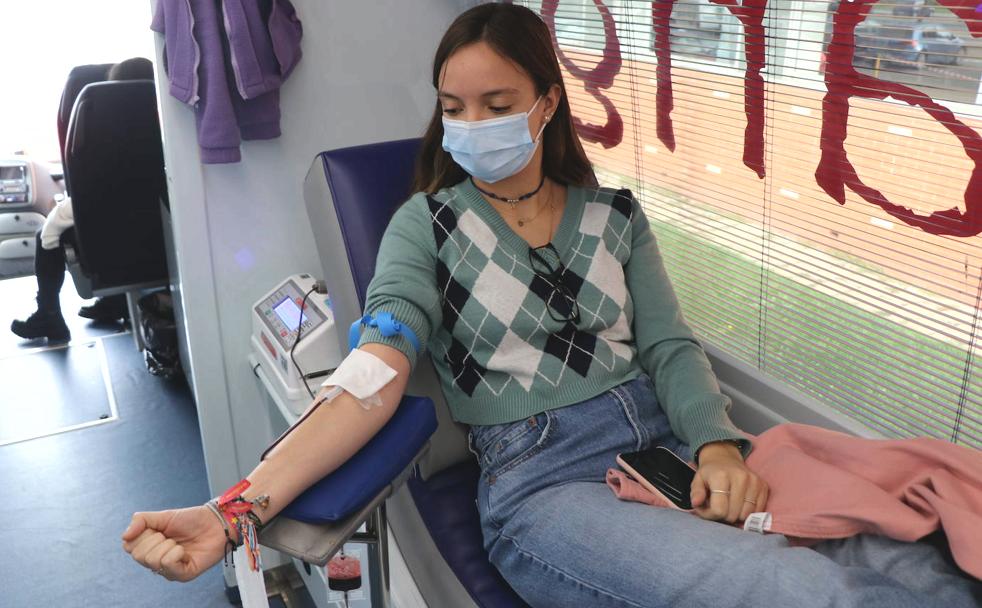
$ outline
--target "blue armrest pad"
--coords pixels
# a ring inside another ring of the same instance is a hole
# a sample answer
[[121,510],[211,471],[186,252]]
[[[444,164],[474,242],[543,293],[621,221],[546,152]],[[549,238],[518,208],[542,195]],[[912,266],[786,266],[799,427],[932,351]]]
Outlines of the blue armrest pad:
[[321,523],[337,521],[349,515],[374,497],[409,465],[437,428],[437,423],[433,402],[425,397],[405,396],[391,419],[361,450],[335,471],[315,484],[299,496],[280,513],[287,517],[309,523]]

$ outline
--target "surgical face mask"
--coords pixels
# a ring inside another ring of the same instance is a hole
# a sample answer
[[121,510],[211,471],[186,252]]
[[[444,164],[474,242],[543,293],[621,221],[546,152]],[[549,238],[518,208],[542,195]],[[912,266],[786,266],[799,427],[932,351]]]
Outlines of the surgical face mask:
[[442,120],[444,129],[443,148],[470,175],[484,182],[494,183],[512,176],[524,169],[531,160],[540,141],[546,122],[533,140],[529,132],[528,119],[541,100],[541,95],[529,111],[491,119],[470,122],[450,119],[444,116]]

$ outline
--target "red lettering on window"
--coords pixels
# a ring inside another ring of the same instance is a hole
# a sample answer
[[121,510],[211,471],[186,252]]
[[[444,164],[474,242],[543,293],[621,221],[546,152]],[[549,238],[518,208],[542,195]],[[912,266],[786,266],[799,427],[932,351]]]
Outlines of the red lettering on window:
[[[956,117],[951,111],[916,89],[862,74],[853,67],[855,29],[879,0],[850,0],[840,4],[833,18],[833,35],[825,59],[825,78],[827,93],[823,101],[823,120],[820,161],[815,173],[818,184],[837,202],[844,205],[847,186],[867,201],[880,207],[898,219],[933,234],[960,236],[974,236],[982,233],[982,137]],[[849,160],[844,148],[849,114],[849,99],[854,96],[881,100],[890,96],[923,110],[957,137],[975,166],[964,195],[965,213],[956,207],[924,216],[905,207],[891,203],[880,191],[864,183]],[[602,60],[593,69],[583,69],[570,60],[559,46],[555,31],[555,17],[560,0],[542,0],[542,17],[549,27],[559,59],[566,68],[605,109],[607,121],[604,125],[588,124],[574,117],[575,125],[582,138],[611,149],[623,140],[623,121],[614,103],[600,91],[611,88],[622,67],[622,56],[614,18],[602,0],[593,0],[603,20],[605,39]],[[746,64],[745,87],[745,112],[748,120],[745,132],[743,162],[761,178],[765,177],[764,146],[764,83],[762,71],[766,64],[766,34],[763,23],[768,0],[709,0],[728,9],[744,27]],[[656,56],[656,130],[658,139],[671,151],[676,149],[672,112],[674,104],[672,73],[670,23],[676,0],[653,0],[651,4]],[[978,0],[936,0],[965,22],[973,37],[982,37],[982,21],[977,18]]]
[[[711,2],[724,6],[740,21],[744,29],[746,65],[744,97],[747,125],[745,130],[743,162],[761,178],[765,177],[764,148],[764,81],[761,73],[766,64],[766,39],[763,20],[768,0],[746,0],[741,4],[736,0],[711,0]],[[652,5],[652,15],[657,63],[656,72],[656,132],[660,141],[671,151],[675,151],[675,140],[673,122],[671,115],[674,103],[671,62],[670,19],[676,0],[653,0]]]
[[[827,93],[823,101],[822,154],[815,176],[819,185],[839,204],[845,204],[845,190],[847,186],[867,201],[878,206],[899,220],[933,234],[966,237],[982,234],[982,137],[961,121],[948,109],[916,89],[859,73],[853,66],[856,27],[868,14],[877,0],[856,0],[841,3],[834,16],[832,41],[829,45],[825,78]],[[860,179],[845,150],[849,112],[849,100],[852,96],[882,100],[889,96],[913,106],[921,108],[958,138],[974,166],[964,197],[966,208],[963,214],[957,207],[923,216],[908,208],[891,203],[879,190],[867,185]],[[973,36],[982,37],[982,22],[974,16],[977,0],[938,0],[939,4],[948,8],[965,22]]]
[[658,138],[669,150],[674,152],[676,146],[673,123],[671,115],[674,105],[673,82],[671,72],[671,56],[670,21],[673,8],[676,0],[654,0],[652,4],[652,14],[656,61],[656,133]]
[[736,0],[711,0],[711,2],[724,6],[740,21],[744,29],[746,66],[744,88],[744,102],[747,124],[745,131],[743,162],[761,178],[765,177],[764,148],[764,129],[765,125],[764,106],[765,95],[763,78],[761,73],[766,64],[766,38],[763,22],[768,0],[743,0],[742,5]]
[[558,43],[555,27],[555,16],[560,0],[543,0],[541,11],[542,18],[549,28],[558,57],[563,66],[576,78],[582,81],[586,92],[590,93],[605,108],[606,124],[598,125],[583,122],[580,118],[574,116],[573,120],[580,137],[587,141],[600,144],[605,148],[611,148],[622,142],[624,128],[623,121],[617,109],[611,100],[602,93],[600,89],[608,89],[613,86],[616,75],[620,73],[622,66],[621,46],[617,35],[615,21],[608,8],[602,0],[593,0],[601,16],[603,22],[605,42],[601,61],[593,68],[588,70],[581,68],[568,58]]

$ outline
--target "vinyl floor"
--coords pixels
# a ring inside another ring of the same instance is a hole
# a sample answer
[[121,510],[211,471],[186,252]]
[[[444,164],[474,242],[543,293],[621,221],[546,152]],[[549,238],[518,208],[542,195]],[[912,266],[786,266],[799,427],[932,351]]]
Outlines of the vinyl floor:
[[0,359],[0,445],[26,440],[114,419],[117,411],[107,381],[108,376],[104,350],[100,339],[88,343],[69,345],[57,348],[29,350],[19,355],[8,356]]
[[[204,608],[228,606],[221,569],[214,568],[188,584],[171,583],[142,569],[121,549],[120,537],[133,512],[200,504],[209,498],[195,404],[183,377],[169,382],[151,375],[124,324],[97,325],[73,314],[81,303],[68,280],[63,291],[63,311],[73,333],[70,347],[50,350],[42,343],[24,342],[5,329],[11,318],[25,318],[33,309],[34,278],[0,280],[0,427],[7,436],[29,435],[107,415],[111,398],[118,415],[91,426],[0,445],[0,608],[87,607],[153,608],[161,607]],[[286,605],[276,597],[270,606]]]

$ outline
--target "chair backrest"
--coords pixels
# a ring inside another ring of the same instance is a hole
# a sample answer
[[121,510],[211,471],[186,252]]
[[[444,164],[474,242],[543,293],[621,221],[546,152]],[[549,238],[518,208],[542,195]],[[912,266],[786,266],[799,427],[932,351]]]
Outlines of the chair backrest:
[[[82,89],[89,84],[106,80],[109,70],[113,64],[109,63],[77,66],[70,71],[60,100],[57,118],[57,127],[59,139],[59,147],[63,169],[65,165],[65,149],[70,118],[76,100]],[[71,193],[66,175],[65,180],[66,192]]]
[[[316,157],[305,179],[304,195],[337,325],[341,352],[348,352],[347,327],[361,316],[368,286],[374,274],[376,257],[382,236],[396,208],[410,197],[414,163],[421,142],[417,138],[352,147],[324,152]],[[430,451],[419,464],[424,479],[447,467],[472,457],[467,449],[465,427],[452,420],[434,370],[428,356],[420,359],[409,385],[408,393],[429,397],[434,401],[439,426],[431,441]]]
[[93,289],[144,283],[165,279],[167,275],[160,209],[161,201],[166,199],[166,181],[154,82],[150,79],[93,83],[86,86],[79,95],[70,118],[65,150],[65,174],[71,181],[77,252],[83,273],[92,279]]

